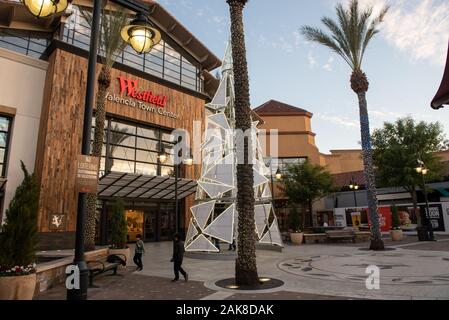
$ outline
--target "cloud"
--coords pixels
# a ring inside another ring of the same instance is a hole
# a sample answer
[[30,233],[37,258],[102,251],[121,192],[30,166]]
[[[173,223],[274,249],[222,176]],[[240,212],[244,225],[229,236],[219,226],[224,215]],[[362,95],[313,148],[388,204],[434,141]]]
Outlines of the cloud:
[[318,119],[340,126],[344,127],[348,129],[358,128],[359,126],[359,121],[356,120],[348,117],[333,115],[317,113],[316,116]]
[[[412,62],[420,60],[426,60],[437,65],[444,65],[446,55],[449,25],[449,2],[440,0],[360,0],[363,6],[372,5],[375,13],[379,12],[387,3],[391,5],[390,9],[381,28],[381,37],[383,37],[397,49],[409,55]],[[334,5],[341,0],[334,0]]]
[[334,61],[334,58],[332,57],[330,57],[327,62],[327,63],[322,66],[323,69],[329,72],[333,71],[332,65]]
[[311,68],[315,68],[314,67],[316,64],[316,60],[312,53],[312,51],[309,51],[308,56],[309,67]]
[[301,37],[298,31],[294,31],[285,35],[269,35],[269,36],[262,34],[259,35],[258,42],[259,46],[265,47],[269,47],[277,50],[281,50],[287,53],[293,53],[300,48],[302,42]]

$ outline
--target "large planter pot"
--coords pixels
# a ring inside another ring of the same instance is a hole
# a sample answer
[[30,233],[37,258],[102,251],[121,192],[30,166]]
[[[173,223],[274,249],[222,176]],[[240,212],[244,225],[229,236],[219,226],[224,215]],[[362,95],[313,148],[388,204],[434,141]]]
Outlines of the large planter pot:
[[33,298],[36,285],[36,273],[28,275],[20,276],[12,276],[0,277],[0,300],[32,300]]
[[303,235],[305,235],[301,232],[302,233],[290,233],[290,238],[292,243],[297,245],[301,245],[303,242]]
[[125,256],[126,258],[126,264],[129,265],[130,263],[130,261],[131,251],[129,247],[125,249],[109,249],[108,255],[119,255],[120,257]]
[[392,241],[402,241],[403,239],[403,231],[401,230],[390,230],[390,233]]

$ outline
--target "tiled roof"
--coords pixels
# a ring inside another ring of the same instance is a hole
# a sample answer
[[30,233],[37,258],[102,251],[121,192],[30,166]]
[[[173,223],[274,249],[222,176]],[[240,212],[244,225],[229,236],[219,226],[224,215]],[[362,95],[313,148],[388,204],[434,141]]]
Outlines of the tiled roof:
[[270,100],[253,110],[260,115],[267,114],[273,114],[277,113],[286,114],[292,113],[290,114],[310,114],[307,110],[300,108],[284,103],[274,100]]

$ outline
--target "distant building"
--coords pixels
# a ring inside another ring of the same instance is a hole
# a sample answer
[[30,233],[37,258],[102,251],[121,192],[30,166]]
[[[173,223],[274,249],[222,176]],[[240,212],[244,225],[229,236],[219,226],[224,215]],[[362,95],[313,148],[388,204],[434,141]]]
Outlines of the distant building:
[[[264,122],[260,126],[262,138],[265,133],[267,161],[272,156],[272,171],[273,176],[278,168],[283,172],[288,164],[297,163],[308,160],[314,164],[319,164],[326,167],[333,176],[337,185],[341,191],[315,204],[312,216],[307,211],[306,216],[306,224],[321,225],[325,222],[331,225],[334,221],[333,214],[335,208],[354,208],[357,201],[357,207],[367,207],[367,201],[363,168],[363,163],[360,149],[338,150],[331,150],[329,154],[321,153],[315,143],[315,134],[312,130],[312,120],[313,114],[304,109],[274,100],[271,100],[254,109]],[[394,202],[398,204],[407,204],[412,202],[409,194],[401,188],[378,188],[379,205],[388,205]],[[287,225],[287,217],[290,206],[287,199],[278,187],[280,183],[274,182],[276,212],[279,217],[281,228],[285,229]],[[442,182],[430,183],[429,186],[435,190],[428,195],[431,202],[449,202],[449,171],[446,178]],[[449,151],[437,153],[442,160],[449,163]],[[349,189],[349,185],[352,180],[360,187],[358,191],[354,192]],[[418,202],[423,203],[424,197],[422,192],[418,189]]]

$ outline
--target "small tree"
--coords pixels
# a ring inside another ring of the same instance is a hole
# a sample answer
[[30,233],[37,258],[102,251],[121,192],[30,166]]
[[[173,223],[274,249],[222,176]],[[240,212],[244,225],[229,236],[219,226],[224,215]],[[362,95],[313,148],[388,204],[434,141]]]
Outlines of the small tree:
[[[281,187],[284,192],[293,203],[301,205],[304,208],[303,213],[307,207],[312,216],[312,211],[313,203],[335,191],[334,181],[330,173],[322,166],[318,165],[314,165],[308,161],[300,164],[290,165],[287,169],[287,173],[285,179],[285,186]],[[305,220],[303,216],[302,223],[302,228],[303,230]]]
[[391,212],[392,226],[392,230],[399,230],[400,228],[400,220],[399,216],[398,209],[395,205],[392,205],[391,208]]
[[301,211],[301,215],[298,211],[297,209],[293,204],[290,208],[288,216],[288,228],[292,230],[294,232],[302,232],[302,231],[304,227],[304,211]]
[[125,217],[125,213],[124,204],[122,199],[118,198],[115,202],[112,209],[111,226],[111,237],[112,243],[111,248],[116,249],[123,249],[127,248],[127,223]]
[[22,275],[34,272],[36,238],[37,236],[37,219],[39,195],[39,187],[34,173],[30,174],[27,170],[23,162],[21,162],[21,167],[24,174],[24,180],[17,188],[14,197],[9,204],[9,208],[6,212],[6,219],[3,228],[3,232],[0,236],[0,273],[8,273],[12,275]]
[[419,185],[422,189],[422,177],[416,171],[417,164],[418,159],[424,162],[429,171],[426,179],[433,180],[440,180],[446,167],[435,154],[435,152],[447,149],[448,142],[445,138],[443,126],[439,123],[414,122],[416,121],[410,117],[399,119],[394,123],[385,122],[383,128],[374,131],[372,138],[374,150],[374,162],[377,168],[377,178],[379,186],[392,187],[402,186],[411,196],[415,214],[417,211],[417,199],[416,190]]

